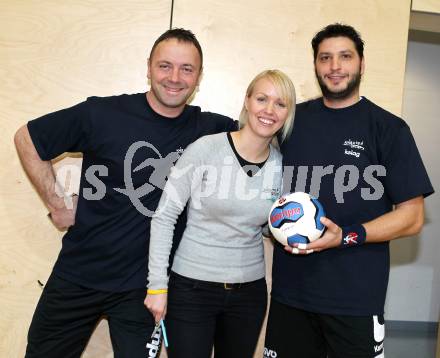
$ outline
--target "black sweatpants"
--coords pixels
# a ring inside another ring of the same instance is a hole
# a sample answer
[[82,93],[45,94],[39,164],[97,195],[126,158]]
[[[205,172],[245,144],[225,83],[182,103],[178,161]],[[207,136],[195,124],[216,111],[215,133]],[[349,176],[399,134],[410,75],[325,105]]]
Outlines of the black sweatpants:
[[168,353],[169,358],[210,358],[213,346],[215,358],[252,358],[258,339],[267,306],[267,290],[266,283],[264,278],[253,282],[247,283],[238,288],[226,289],[221,284],[195,280],[172,273],[170,278],[167,314],[165,319],[169,342]]
[[28,343],[25,358],[61,358],[80,357],[97,323],[102,316],[106,316],[108,320],[112,344],[115,358],[136,358],[155,357],[152,353],[157,352],[160,345],[158,341],[150,338],[154,328],[154,319],[145,307],[143,303],[146,293],[146,289],[141,289],[118,293],[103,292],[77,285],[52,274],[45,286],[34,314],[28,335]]
[[385,334],[385,328],[383,316],[355,316],[320,314],[297,309],[280,303],[272,299],[268,319],[264,352],[264,358],[373,358],[384,358],[383,346]]

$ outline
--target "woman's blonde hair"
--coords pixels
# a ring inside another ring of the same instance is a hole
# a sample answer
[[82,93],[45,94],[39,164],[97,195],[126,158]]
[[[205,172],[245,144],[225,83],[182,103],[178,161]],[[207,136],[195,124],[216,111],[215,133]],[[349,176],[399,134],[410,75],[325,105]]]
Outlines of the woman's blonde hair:
[[293,126],[296,104],[296,94],[294,85],[288,76],[280,70],[274,69],[272,70],[266,70],[258,74],[250,83],[246,91],[245,99],[239,118],[239,127],[241,128],[245,126],[248,120],[248,112],[245,105],[246,99],[252,96],[256,84],[259,80],[265,78],[272,82],[280,96],[280,97],[286,104],[288,111],[288,116],[283,126],[280,130],[281,143],[290,135]]

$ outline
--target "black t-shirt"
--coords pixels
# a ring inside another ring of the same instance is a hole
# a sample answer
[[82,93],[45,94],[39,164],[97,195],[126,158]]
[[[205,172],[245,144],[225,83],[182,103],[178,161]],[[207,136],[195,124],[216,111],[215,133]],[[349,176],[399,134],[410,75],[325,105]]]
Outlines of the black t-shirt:
[[[355,105],[341,109],[326,108],[321,98],[298,105],[292,135],[281,146],[284,170],[284,191],[306,191],[318,197],[326,212],[326,216],[341,226],[367,222],[392,210],[394,205],[421,195],[426,196],[434,192],[409,128],[403,120],[382,109],[364,97]],[[286,252],[277,243],[274,252],[272,297],[279,302],[312,312],[347,315],[367,315],[383,313],[389,273],[389,243],[385,242],[341,249],[331,249],[305,256],[295,256]]]
[[[147,102],[145,93],[100,98],[94,96],[70,108],[49,114],[28,123],[29,133],[42,160],[50,160],[65,152],[83,152],[79,198],[75,224],[64,236],[62,248],[53,271],[69,281],[99,290],[117,292],[146,287],[147,265],[151,215],[157,207],[169,169],[188,145],[203,135],[236,130],[236,123],[229,118],[214,113],[202,112],[199,107],[187,105],[181,115],[175,118],[164,117],[154,112]],[[176,227],[176,240],[180,239],[186,220],[182,217]]]

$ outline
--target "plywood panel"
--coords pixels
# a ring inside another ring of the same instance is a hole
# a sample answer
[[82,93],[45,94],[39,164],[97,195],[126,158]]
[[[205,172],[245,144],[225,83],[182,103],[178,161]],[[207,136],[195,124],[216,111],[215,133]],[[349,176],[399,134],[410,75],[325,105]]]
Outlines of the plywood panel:
[[314,34],[324,26],[334,22],[343,22],[354,25],[361,33],[366,43],[366,54],[367,71],[364,77],[361,93],[398,115],[401,111],[404,72],[410,5],[410,0],[331,1],[315,0],[305,1],[295,0],[261,1],[245,0],[236,2],[215,0],[180,0],[175,3],[173,26],[191,27],[198,36],[204,49],[206,57],[204,77],[195,103],[200,103],[206,108],[233,116],[237,118],[243,99],[245,88],[252,77],[259,71],[269,68],[278,68],[287,72],[294,80],[300,100],[318,95],[319,91],[314,78],[312,53],[310,42]]
[[[0,330],[4,333],[0,342],[0,357],[23,357],[27,328],[41,289],[36,280],[45,281],[60,249],[59,234],[45,217],[46,212],[24,175],[12,146],[12,136],[17,128],[31,118],[82,101],[86,96],[136,92],[145,89],[146,58],[154,38],[168,27],[170,1],[160,0],[125,1],[73,0],[43,0],[36,2],[21,0],[1,0],[0,5],[0,74],[3,82],[0,88],[0,129],[3,139],[0,143],[0,216],[2,249],[0,255],[0,306],[9,308],[2,311]],[[205,77],[195,101],[205,108],[237,117],[248,81],[259,71],[268,68],[279,68],[289,73],[296,85],[300,100],[319,94],[314,78],[310,40],[315,32],[330,22],[343,21],[355,25],[361,32],[366,42],[367,71],[361,92],[395,113],[400,113],[410,0],[325,1],[319,0],[302,1],[298,0],[256,1],[180,0],[175,2],[174,25],[191,28],[200,39],[206,56]],[[111,357],[105,322],[102,322],[83,357]]]
[[[279,0],[270,2],[246,0],[238,1],[202,0],[180,0],[175,3],[173,26],[191,28],[199,38],[205,53],[204,75],[199,92],[194,102],[205,108],[238,118],[242,104],[245,90],[250,80],[260,71],[270,68],[278,68],[290,75],[296,85],[298,101],[318,96],[320,92],[315,80],[313,68],[313,57],[310,42],[315,33],[329,23],[340,22],[352,25],[360,31],[365,42],[366,71],[361,88],[361,94],[396,114],[401,113],[410,7],[410,0],[367,1]],[[264,328],[254,357],[262,357]],[[271,266],[271,246],[266,242],[265,246],[268,262]]]
[[414,11],[428,12],[440,14],[440,1],[438,0],[412,0],[412,8],[410,8]]
[[430,13],[411,11],[410,22],[410,29],[415,30],[423,31],[440,33],[440,12],[436,14],[434,13]]
[[[57,1],[53,0],[28,1],[22,0],[1,0],[0,5],[0,74],[2,81],[0,88],[0,162],[0,216],[2,249],[0,253],[0,304],[2,311],[0,322],[0,357],[23,357],[28,326],[41,291],[37,280],[45,282],[59,251],[61,233],[57,232],[46,217],[46,210],[30,185],[21,167],[13,146],[13,135],[17,128],[31,119],[44,114],[79,102],[91,95],[106,95],[144,91],[146,87],[146,62],[151,45],[157,36],[169,27],[171,0],[128,0],[124,1],[74,0]],[[112,357],[106,325],[103,320],[83,357]]]

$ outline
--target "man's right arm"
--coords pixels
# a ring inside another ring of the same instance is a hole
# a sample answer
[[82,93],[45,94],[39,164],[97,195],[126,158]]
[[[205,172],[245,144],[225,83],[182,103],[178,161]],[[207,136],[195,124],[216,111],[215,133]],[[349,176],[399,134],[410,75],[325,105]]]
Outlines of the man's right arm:
[[66,203],[63,196],[56,193],[62,193],[62,188],[56,189],[56,181],[51,161],[42,161],[31,138],[27,125],[23,125],[16,133],[14,139],[18,154],[24,168],[32,183],[45,204],[49,210],[53,224],[60,230],[64,230],[73,225],[75,216],[77,201],[75,197],[69,210],[66,206]]

